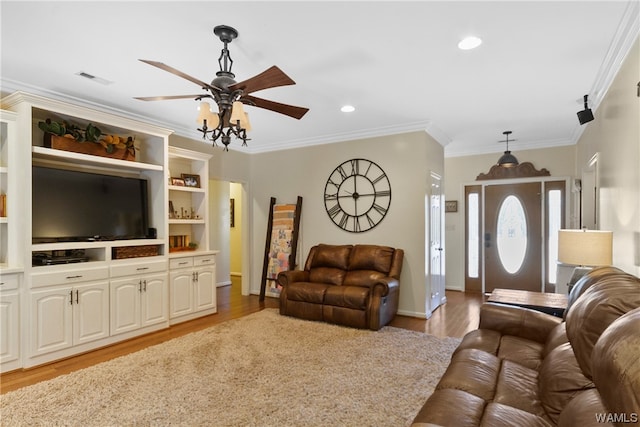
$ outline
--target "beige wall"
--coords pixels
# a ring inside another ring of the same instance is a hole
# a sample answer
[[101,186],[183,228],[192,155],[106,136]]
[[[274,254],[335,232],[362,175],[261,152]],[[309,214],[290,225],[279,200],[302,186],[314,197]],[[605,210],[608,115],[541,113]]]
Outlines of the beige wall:
[[[446,289],[464,290],[464,241],[465,231],[464,214],[465,210],[464,199],[464,185],[474,184],[478,174],[487,172],[497,161],[502,153],[495,153],[491,154],[445,158],[445,200],[458,200],[458,212],[445,214],[446,246]],[[538,169],[547,168],[553,177],[564,178],[575,178],[575,146],[563,146],[555,148],[518,151],[517,142],[510,147],[512,152],[520,162],[531,162]],[[573,193],[569,193],[569,205],[571,209],[568,219],[568,226],[577,224],[576,207],[577,199]]]
[[[251,227],[252,241],[251,245],[252,271],[251,292],[259,291],[270,197],[275,197],[279,203],[294,203],[298,195],[303,197],[298,257],[300,264],[304,262],[311,246],[320,243],[341,244],[364,243],[387,245],[404,249],[405,253],[400,290],[400,312],[408,315],[424,317],[429,309],[426,304],[430,289],[425,273],[425,197],[430,170],[443,175],[443,147],[424,132],[411,133],[252,155],[251,160],[251,194],[252,214]],[[376,162],[388,175],[392,188],[391,207],[382,222],[372,230],[361,233],[349,233],[338,228],[327,215],[324,204],[324,189],[326,181],[336,166],[351,158],[363,158]]]
[[598,152],[598,170],[600,194],[599,206],[600,216],[600,229],[613,231],[614,246],[613,251],[614,265],[636,275],[640,275],[640,99],[637,95],[638,85],[640,81],[640,45],[637,39],[622,67],[595,113],[595,120],[588,123],[578,143],[577,154],[577,166],[579,176],[586,170],[589,160]]

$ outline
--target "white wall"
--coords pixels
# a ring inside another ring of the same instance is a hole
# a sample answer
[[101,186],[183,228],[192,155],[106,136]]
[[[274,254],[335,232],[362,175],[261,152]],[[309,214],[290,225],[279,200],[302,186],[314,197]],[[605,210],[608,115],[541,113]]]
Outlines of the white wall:
[[[411,133],[251,155],[250,199],[251,207],[251,291],[256,294],[259,289],[266,234],[270,196],[276,197],[278,203],[295,203],[297,196],[303,196],[301,220],[301,237],[298,248],[299,264],[303,263],[311,247],[317,243],[340,244],[351,244],[362,243],[386,245],[406,250],[401,278],[399,311],[403,314],[424,317],[429,308],[424,305],[431,290],[425,276],[425,198],[430,171],[443,175],[444,164],[443,147],[424,132]],[[364,158],[375,162],[386,172],[392,186],[392,197],[390,209],[381,223],[372,230],[361,233],[352,233],[339,229],[328,217],[324,204],[324,189],[326,181],[333,170],[341,163],[352,158]]]
[[598,171],[600,191],[599,209],[600,213],[600,229],[613,231],[613,261],[614,265],[632,274],[640,275],[640,98],[637,93],[640,76],[640,43],[637,39],[622,67],[595,113],[595,120],[585,125],[585,130],[578,143],[577,156],[577,165],[579,174],[586,170],[589,160],[598,152]]

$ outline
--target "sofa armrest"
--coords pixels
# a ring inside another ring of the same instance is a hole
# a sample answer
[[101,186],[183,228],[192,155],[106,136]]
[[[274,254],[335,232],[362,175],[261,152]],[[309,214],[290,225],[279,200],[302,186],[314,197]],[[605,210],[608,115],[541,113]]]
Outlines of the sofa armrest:
[[383,297],[388,295],[390,290],[399,286],[399,281],[391,277],[385,277],[380,279],[379,279],[373,284],[372,289],[373,293]]
[[484,303],[481,307],[479,329],[487,329],[496,331],[506,335],[511,335],[543,343],[546,341],[548,335],[556,326],[562,322],[561,318],[530,309],[526,308],[495,303]]
[[289,283],[309,281],[309,272],[302,270],[293,270],[289,271],[284,271],[279,273],[276,280],[279,285],[286,287]]

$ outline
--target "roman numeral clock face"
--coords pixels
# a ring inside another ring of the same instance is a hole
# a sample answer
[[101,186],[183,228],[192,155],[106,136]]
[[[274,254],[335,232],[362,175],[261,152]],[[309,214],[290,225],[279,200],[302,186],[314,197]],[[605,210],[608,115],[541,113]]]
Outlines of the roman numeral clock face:
[[351,159],[339,165],[330,175],[325,186],[324,199],[326,211],[333,222],[342,229],[351,232],[362,232],[372,229],[382,221],[389,209],[391,198],[391,188],[389,180],[382,168],[375,163],[365,159]]

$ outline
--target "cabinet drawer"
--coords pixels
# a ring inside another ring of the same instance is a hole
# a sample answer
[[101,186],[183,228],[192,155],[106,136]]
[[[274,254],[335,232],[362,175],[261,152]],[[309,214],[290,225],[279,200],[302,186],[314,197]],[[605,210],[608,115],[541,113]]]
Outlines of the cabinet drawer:
[[163,272],[167,271],[167,263],[163,259],[158,261],[148,262],[125,263],[111,266],[111,277],[119,277],[150,273]]
[[41,287],[60,284],[70,284],[105,279],[109,278],[109,271],[107,266],[98,268],[77,270],[64,270],[52,272],[32,273],[32,287]]
[[190,267],[194,266],[193,262],[194,258],[192,257],[185,257],[183,258],[175,258],[170,260],[170,269],[174,269]]
[[211,254],[213,255],[203,255],[194,257],[194,266],[215,265],[215,255]]
[[16,274],[2,274],[0,277],[0,290],[13,290],[18,288],[19,284],[19,276]]

